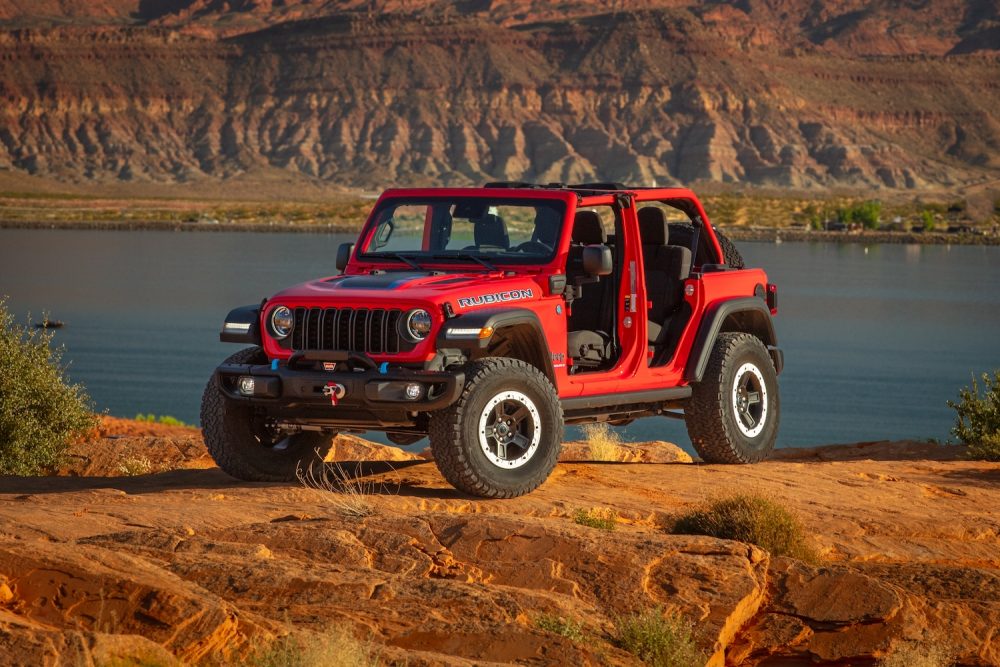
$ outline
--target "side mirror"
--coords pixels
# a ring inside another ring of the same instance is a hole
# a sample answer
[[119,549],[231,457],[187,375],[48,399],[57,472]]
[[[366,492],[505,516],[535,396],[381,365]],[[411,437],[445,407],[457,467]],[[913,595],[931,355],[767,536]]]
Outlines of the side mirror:
[[346,268],[350,260],[354,247],[354,243],[343,243],[338,248],[336,259],[336,267],[339,271],[343,272]]
[[605,276],[612,273],[612,254],[611,250],[607,245],[587,245],[583,250],[582,259],[584,272],[589,275],[594,276]]

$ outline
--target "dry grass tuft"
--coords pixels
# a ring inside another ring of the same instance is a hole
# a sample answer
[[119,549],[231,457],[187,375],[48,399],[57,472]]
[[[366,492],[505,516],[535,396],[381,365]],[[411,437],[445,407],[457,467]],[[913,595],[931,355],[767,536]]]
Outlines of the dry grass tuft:
[[689,513],[675,518],[670,531],[675,534],[704,535],[754,544],[775,555],[788,556],[810,562],[816,562],[819,556],[807,542],[804,530],[797,516],[773,500],[762,495],[750,493],[741,493],[708,502]]
[[374,497],[386,493],[386,485],[379,481],[364,479],[364,472],[361,463],[357,464],[352,475],[339,462],[314,464],[305,469],[298,469],[296,474],[300,483],[305,487],[330,494],[329,503],[344,516],[359,519],[374,515],[377,510]]
[[376,667],[380,662],[378,654],[372,651],[372,647],[356,639],[345,630],[338,627],[321,634],[288,635],[255,649],[242,664],[251,667]]
[[535,625],[540,629],[547,632],[567,638],[575,642],[583,642],[586,638],[585,628],[582,622],[571,619],[553,615],[543,615],[535,619]]
[[933,642],[906,642],[898,646],[886,657],[877,662],[878,667],[950,667],[955,664],[954,651],[947,645],[931,641]]
[[590,461],[618,461],[622,442],[621,436],[606,423],[585,424],[581,429],[586,440]]
[[575,512],[573,516],[574,523],[594,528],[611,531],[615,529],[618,518],[618,513],[614,509],[605,507],[595,507],[588,510],[580,509]]
[[120,474],[124,476],[139,476],[149,474],[154,471],[154,466],[148,458],[143,456],[129,456],[122,459],[119,463],[117,468]]

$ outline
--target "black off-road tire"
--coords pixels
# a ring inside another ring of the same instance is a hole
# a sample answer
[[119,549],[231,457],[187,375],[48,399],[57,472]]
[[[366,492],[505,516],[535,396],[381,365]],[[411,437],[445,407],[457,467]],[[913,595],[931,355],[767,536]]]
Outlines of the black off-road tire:
[[[725,264],[734,269],[745,269],[745,263],[741,254],[731,239],[717,229],[713,229],[723,252],[723,259]],[[693,224],[688,223],[669,223],[669,241],[671,245],[679,245],[690,249],[694,230]]]
[[[694,385],[691,399],[685,410],[685,420],[689,436],[696,451],[706,463],[746,464],[763,460],[773,451],[780,418],[780,399],[775,368],[766,347],[757,337],[747,333],[721,333],[716,340],[701,382]],[[753,387],[757,383],[765,390],[757,392],[760,403],[752,404]],[[739,396],[750,396],[746,410],[742,410]],[[736,386],[737,380],[745,390],[744,383],[751,385],[749,392],[741,393]],[[749,427],[749,417],[758,416],[753,427]],[[748,369],[748,364],[757,370],[757,375]],[[752,434],[757,424],[761,425],[758,433]]]
[[[546,376],[536,368],[521,360],[502,357],[489,357],[467,364],[464,388],[458,400],[450,407],[432,414],[429,426],[430,445],[438,468],[450,484],[467,494],[489,498],[512,498],[529,493],[545,481],[556,464],[563,440],[563,414],[556,390]],[[533,454],[519,467],[507,470],[489,460],[480,440],[479,424],[491,402],[506,392],[519,392],[531,400],[538,412],[539,443]]]
[[[227,399],[213,376],[204,390],[201,407],[201,421],[204,441],[210,454],[220,468],[228,474],[240,480],[276,482],[296,481],[298,469],[307,469],[315,463],[321,463],[332,445],[334,434],[303,432],[276,441],[265,429],[260,415],[255,414],[253,408]],[[227,358],[225,364],[263,364],[268,361],[261,348],[254,347],[242,350]]]

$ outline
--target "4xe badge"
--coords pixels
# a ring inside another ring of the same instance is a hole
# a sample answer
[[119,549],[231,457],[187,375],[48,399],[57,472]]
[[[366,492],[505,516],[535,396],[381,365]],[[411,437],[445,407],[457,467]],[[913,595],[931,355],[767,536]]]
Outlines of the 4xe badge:
[[534,294],[532,289],[518,289],[513,290],[470,297],[458,298],[458,306],[461,308],[468,308],[483,305],[523,300],[532,298]]

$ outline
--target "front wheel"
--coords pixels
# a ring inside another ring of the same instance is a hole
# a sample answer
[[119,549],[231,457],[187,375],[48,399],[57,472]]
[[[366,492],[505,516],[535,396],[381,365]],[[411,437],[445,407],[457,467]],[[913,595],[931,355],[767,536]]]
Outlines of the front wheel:
[[774,448],[778,427],[780,405],[776,371],[767,349],[761,341],[749,333],[727,333],[719,334],[712,351],[702,381],[694,386],[689,405],[685,408],[685,420],[692,445],[706,463],[753,463],[765,459]]
[[[303,432],[292,434],[278,433],[269,428],[266,417],[249,406],[227,399],[213,376],[205,387],[201,408],[201,419],[204,441],[209,452],[220,468],[233,477],[247,481],[296,481],[298,469],[308,469],[311,465],[322,462],[332,445],[334,434]],[[225,359],[227,364],[263,364],[268,361],[262,350],[256,347],[242,350]]]
[[450,407],[431,415],[429,430],[431,448],[440,471],[453,486],[472,495],[493,498],[511,498],[528,493],[544,482],[556,464],[562,443],[563,421],[561,405],[552,383],[536,368],[521,360],[490,356],[467,365],[465,386],[458,400]]

